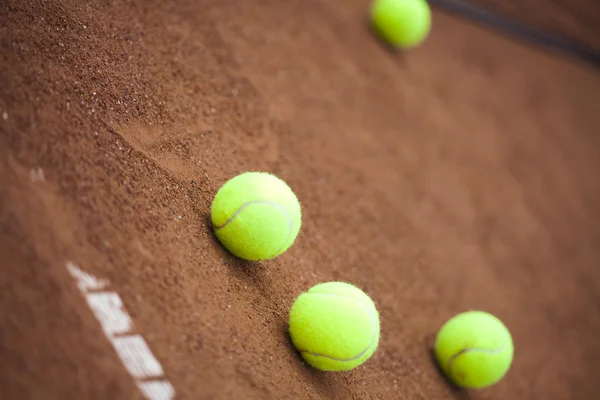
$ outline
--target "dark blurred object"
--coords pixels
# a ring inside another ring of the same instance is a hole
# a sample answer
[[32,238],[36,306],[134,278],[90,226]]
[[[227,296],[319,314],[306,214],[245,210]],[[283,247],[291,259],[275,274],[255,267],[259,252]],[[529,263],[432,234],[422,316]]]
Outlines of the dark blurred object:
[[600,68],[600,1],[594,0],[563,0],[551,3],[540,0],[512,0],[508,1],[494,0],[471,0],[467,1],[451,0],[428,0],[431,5],[477,21],[490,26],[505,33],[528,41],[554,51],[559,51],[576,58],[592,64],[595,68]]

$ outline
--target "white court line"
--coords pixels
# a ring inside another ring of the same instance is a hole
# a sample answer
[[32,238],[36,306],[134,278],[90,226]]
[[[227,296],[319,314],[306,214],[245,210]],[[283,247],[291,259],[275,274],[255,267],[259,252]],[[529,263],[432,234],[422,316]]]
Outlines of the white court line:
[[130,317],[122,308],[122,301],[118,294],[107,292],[101,292],[99,293],[86,293],[85,295],[88,305],[101,324],[105,334],[109,337],[129,332],[132,327],[132,322]]
[[168,381],[149,381],[147,382],[138,382],[138,386],[140,389],[149,400],[159,400],[170,399],[174,398],[175,393],[173,388]]
[[113,344],[130,374],[137,379],[144,379],[154,377],[160,377],[164,374],[162,368],[158,361],[153,357],[151,352],[143,338],[139,335],[133,336],[124,336],[113,339]]
[[109,286],[109,281],[101,280],[83,271],[75,263],[67,262],[66,267],[70,274],[76,281],[79,289],[85,298],[88,305],[99,322],[106,336],[110,341],[126,369],[134,379],[139,389],[148,400],[172,400],[175,396],[175,391],[171,384],[165,379],[163,369],[152,353],[143,337],[138,334],[130,334],[133,324],[131,318],[123,308],[123,302],[117,293],[109,291],[100,291]]

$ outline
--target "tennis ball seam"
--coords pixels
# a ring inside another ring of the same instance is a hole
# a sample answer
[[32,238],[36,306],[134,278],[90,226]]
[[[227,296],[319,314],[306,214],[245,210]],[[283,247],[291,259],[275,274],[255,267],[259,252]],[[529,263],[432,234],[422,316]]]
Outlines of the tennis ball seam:
[[467,347],[462,349],[456,353],[451,356],[447,363],[447,371],[451,372],[451,368],[454,361],[459,357],[464,354],[471,352],[481,352],[486,353],[491,355],[500,353],[507,349],[509,344],[508,342],[497,349],[473,348]]
[[284,207],[277,203],[271,201],[263,200],[253,200],[243,203],[222,225],[216,225],[213,227],[217,230],[220,230],[224,228],[232,222],[243,210],[247,208],[251,205],[260,204],[264,204],[272,206],[279,209],[279,210],[283,211],[288,221],[288,233],[285,239],[281,245],[272,255],[278,254],[288,241],[291,235],[293,228],[293,223],[289,213]]
[[317,353],[311,352],[307,350],[299,349],[300,353],[305,353],[315,357],[319,357],[326,358],[330,359],[334,361],[344,362],[348,362],[356,360],[363,356],[373,345],[375,341],[377,334],[377,330],[375,327],[377,326],[377,322],[371,310],[360,301],[353,297],[332,293],[320,293],[308,292],[304,295],[316,295],[329,296],[340,297],[345,299],[349,299],[357,303],[366,310],[371,320],[372,324],[371,326],[373,333],[369,343],[364,350],[355,356],[348,359],[338,358],[324,354]]

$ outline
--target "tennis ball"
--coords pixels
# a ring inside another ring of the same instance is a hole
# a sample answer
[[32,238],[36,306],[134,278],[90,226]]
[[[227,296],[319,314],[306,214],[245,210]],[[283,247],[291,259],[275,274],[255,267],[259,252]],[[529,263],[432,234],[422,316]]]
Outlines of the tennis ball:
[[211,207],[211,219],[217,237],[226,249],[237,257],[248,260],[256,261],[274,258],[287,250],[294,242],[299,232],[301,225],[301,207],[296,196],[288,185],[281,179],[271,174],[264,172],[245,172],[229,180],[219,189],[214,198]]
[[496,317],[488,313],[480,311],[469,311],[457,315],[445,323],[438,333],[434,349],[437,361],[444,374],[457,386],[468,388],[481,388],[492,385],[501,379],[507,372],[512,362],[514,349],[511,334],[503,323]]
[[431,12],[428,4],[426,0],[374,0],[372,4],[370,12],[373,26],[376,32],[394,47],[407,49],[421,44],[429,34],[431,23]]
[[342,282],[326,282],[315,286],[300,295],[293,304],[290,311],[289,330],[292,342],[303,358],[308,364],[315,368],[326,371],[344,371],[352,369],[362,364],[372,356],[376,350],[379,342],[380,332],[379,315],[374,303],[362,290],[348,283]]

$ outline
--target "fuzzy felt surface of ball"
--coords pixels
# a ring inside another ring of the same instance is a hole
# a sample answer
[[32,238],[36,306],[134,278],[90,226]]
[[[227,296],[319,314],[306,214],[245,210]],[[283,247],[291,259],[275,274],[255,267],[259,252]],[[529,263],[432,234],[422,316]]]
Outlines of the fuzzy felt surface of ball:
[[245,172],[230,179],[219,189],[214,198],[211,207],[211,219],[216,236],[222,244],[231,254],[246,260],[257,261],[274,258],[287,250],[294,242],[300,231],[302,214],[300,204],[295,194],[287,183],[273,174],[262,172]]
[[380,335],[380,325],[379,314],[373,301],[366,293],[354,285],[344,282],[325,282],[314,286],[297,297],[290,310],[289,330],[292,342],[303,358],[308,364],[315,368],[326,371],[346,371],[357,367],[369,359],[375,352],[378,346]]
[[453,384],[460,387],[471,388],[483,388],[494,384],[504,377],[511,365],[514,351],[512,336],[504,323],[494,316],[486,312],[480,311],[468,311],[454,316],[443,325],[438,333],[434,349],[435,355],[440,368]]

